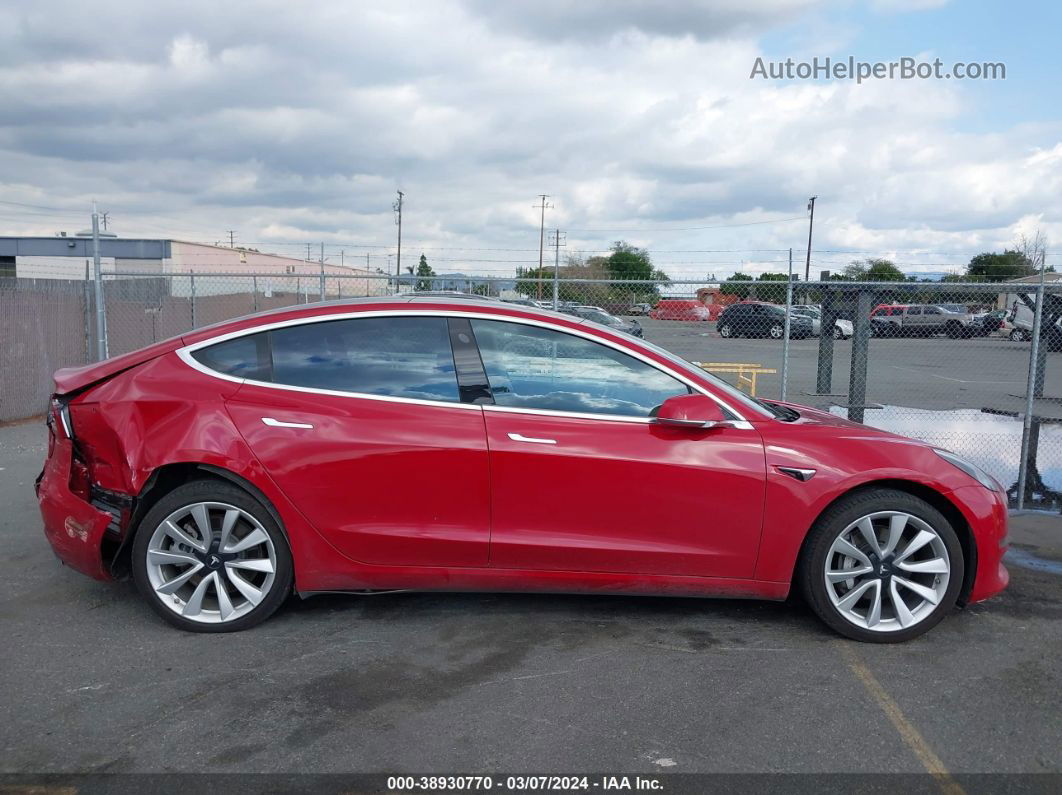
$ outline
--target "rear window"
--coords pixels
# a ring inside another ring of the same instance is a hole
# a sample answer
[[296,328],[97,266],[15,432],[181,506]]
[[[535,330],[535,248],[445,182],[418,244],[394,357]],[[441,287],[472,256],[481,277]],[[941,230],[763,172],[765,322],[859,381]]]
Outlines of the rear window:
[[238,378],[266,381],[271,380],[271,366],[267,333],[259,333],[241,337],[200,349],[191,353],[192,357],[206,367],[223,374]]
[[427,400],[461,402],[446,318],[439,317],[374,317],[307,323],[241,337],[206,347],[192,353],[193,358],[208,368],[233,377],[306,388]]

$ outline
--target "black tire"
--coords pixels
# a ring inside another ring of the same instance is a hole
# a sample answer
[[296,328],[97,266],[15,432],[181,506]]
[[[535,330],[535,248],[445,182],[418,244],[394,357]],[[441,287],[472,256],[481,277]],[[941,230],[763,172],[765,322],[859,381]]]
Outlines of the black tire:
[[844,339],[843,333],[840,327],[835,324],[833,328],[832,336],[834,340]]
[[[253,627],[271,616],[293,591],[293,563],[287,539],[270,511],[247,492],[233,484],[218,479],[204,479],[183,484],[165,496],[149,510],[140,523],[132,545],[132,573],[137,589],[156,613],[173,626],[187,631],[208,633],[235,632]],[[154,532],[167,517],[184,506],[200,502],[213,502],[226,503],[250,514],[260,524],[272,543],[275,557],[275,569],[271,586],[261,602],[243,616],[218,623],[202,623],[181,616],[162,603],[161,598],[152,587],[147,570],[147,557],[150,540]]]
[[768,332],[768,336],[773,339],[782,339],[785,333],[783,324],[774,324],[769,327]]
[[732,326],[728,323],[724,323],[719,326],[718,330],[721,337],[729,339],[734,336]]
[[946,333],[949,338],[954,339],[960,338],[964,336],[964,330],[960,323],[948,323],[946,329]]
[[[808,534],[797,570],[799,586],[806,601],[823,622],[840,634],[859,641],[877,643],[900,643],[922,635],[940,622],[955,605],[964,577],[964,559],[961,544],[955,531],[945,517],[930,504],[906,492],[885,488],[868,488],[843,498],[826,510],[819,518]],[[860,518],[878,511],[903,511],[927,522],[937,533],[946,548],[949,560],[950,574],[945,593],[933,610],[916,624],[905,629],[883,632],[858,626],[846,619],[830,600],[823,574],[830,548],[839,534]]]

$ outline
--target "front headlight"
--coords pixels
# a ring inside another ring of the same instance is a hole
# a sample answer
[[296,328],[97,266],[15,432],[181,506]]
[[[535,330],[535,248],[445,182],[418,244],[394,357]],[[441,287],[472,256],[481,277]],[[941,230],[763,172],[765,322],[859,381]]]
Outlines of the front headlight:
[[951,452],[933,447],[935,453],[943,459],[968,475],[990,491],[1004,492],[1004,488],[991,476],[975,465]]

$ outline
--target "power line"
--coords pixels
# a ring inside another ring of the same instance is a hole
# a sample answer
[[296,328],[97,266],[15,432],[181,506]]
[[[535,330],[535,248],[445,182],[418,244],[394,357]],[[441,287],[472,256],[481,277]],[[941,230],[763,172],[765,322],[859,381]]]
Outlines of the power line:
[[569,229],[568,232],[656,232],[691,231],[709,229],[734,228],[756,225],[780,223],[804,219],[803,216],[788,218],[731,224],[684,227],[661,227],[615,228]]

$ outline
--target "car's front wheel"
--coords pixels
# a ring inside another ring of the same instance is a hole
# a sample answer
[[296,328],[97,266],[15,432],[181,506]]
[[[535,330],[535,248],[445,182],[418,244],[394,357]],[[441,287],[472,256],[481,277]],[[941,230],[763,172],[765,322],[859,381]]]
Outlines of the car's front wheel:
[[719,326],[718,330],[721,337],[726,338],[730,338],[734,335],[732,326],[728,323],[724,323]]
[[960,541],[947,519],[928,503],[908,493],[886,488],[873,488],[849,496],[823,513],[810,533],[801,561],[799,575],[804,596],[821,619],[839,633],[862,642],[901,642],[917,637],[935,626],[954,606],[963,580],[964,562]]
[[180,486],[153,506],[140,524],[132,548],[133,577],[138,589],[161,618],[182,629],[201,632],[228,632],[249,628],[271,616],[292,591],[293,569],[288,543],[275,519],[265,507],[246,492],[232,484],[216,480],[199,480]]

